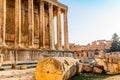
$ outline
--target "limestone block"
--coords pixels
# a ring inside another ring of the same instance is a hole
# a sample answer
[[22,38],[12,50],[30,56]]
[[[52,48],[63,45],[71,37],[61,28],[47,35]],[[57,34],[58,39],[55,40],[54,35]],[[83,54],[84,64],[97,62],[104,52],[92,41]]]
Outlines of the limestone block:
[[20,69],[27,69],[27,65],[22,65],[21,64]]
[[95,67],[93,69],[94,74],[95,73],[101,74],[102,73],[102,69]]
[[77,61],[75,59],[66,57],[56,57],[52,58],[45,58],[40,61],[37,65],[35,72],[35,76],[36,80],[67,80],[73,76],[78,72],[77,68],[78,68],[76,64]]

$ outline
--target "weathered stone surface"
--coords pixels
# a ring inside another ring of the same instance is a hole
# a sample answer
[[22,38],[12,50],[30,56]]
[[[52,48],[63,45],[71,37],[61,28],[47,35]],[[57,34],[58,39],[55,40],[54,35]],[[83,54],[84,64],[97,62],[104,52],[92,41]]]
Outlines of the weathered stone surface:
[[57,80],[55,79],[62,80],[67,80],[76,74],[77,74],[78,70],[77,68],[78,68],[76,64],[77,61],[75,59],[66,57],[57,57],[53,58],[45,58],[39,62],[36,68],[35,72],[35,76],[36,80]]
[[27,69],[27,65],[22,65],[21,64],[20,69]]
[[82,72],[83,71],[83,67],[84,67],[82,63],[79,63],[78,66],[78,74]]
[[3,63],[3,59],[4,55],[0,53],[0,69]]
[[[40,53],[42,53],[42,51],[51,53],[55,53],[56,51],[60,51],[60,53],[64,54],[65,49],[67,51],[69,50],[68,31],[68,23],[67,16],[68,7],[63,4],[62,4],[56,0],[49,0],[45,1],[41,0],[1,0],[0,3],[0,45],[0,52],[2,48],[3,49],[4,49],[2,53],[6,54],[5,55],[5,57],[4,62],[7,63],[12,64],[18,62],[37,61]],[[54,19],[55,15],[57,20],[56,21],[58,26],[55,29],[54,26]],[[64,25],[62,30],[61,16],[62,18],[61,14],[63,14],[64,18],[63,17]],[[55,34],[57,34],[57,45],[59,45],[60,46],[55,46]],[[64,39],[64,45],[62,45],[62,38],[65,38]],[[62,37],[62,33],[65,36],[63,37]],[[54,31],[57,31],[57,33],[54,33]],[[23,54],[20,53],[22,52]]]
[[94,42],[87,44],[89,45],[82,45],[70,44],[70,49],[74,51],[84,51],[93,50],[91,51],[99,50],[110,49],[111,45],[111,41],[107,40],[98,40],[96,41],[92,41]]
[[95,73],[101,74],[102,73],[102,69],[95,67],[93,69],[94,74]]
[[79,62],[81,62],[83,66],[82,65],[82,69],[80,69],[79,74],[81,70],[82,73],[83,72],[85,71],[86,72],[103,73],[101,72],[104,71],[108,74],[119,74],[120,72],[120,56],[118,56],[119,52],[107,53],[105,54],[101,52],[99,55],[95,55],[94,58],[92,58],[86,57],[88,58],[84,57],[81,57],[79,60]]
[[107,74],[119,74],[120,72],[120,64],[119,66],[120,61],[119,63],[120,57],[116,55],[119,53],[112,53],[110,54],[104,55],[104,57],[102,56],[95,57],[96,64],[102,66],[103,66],[103,68]]
[[92,67],[89,66],[91,65],[83,65],[83,71],[88,72],[92,72]]

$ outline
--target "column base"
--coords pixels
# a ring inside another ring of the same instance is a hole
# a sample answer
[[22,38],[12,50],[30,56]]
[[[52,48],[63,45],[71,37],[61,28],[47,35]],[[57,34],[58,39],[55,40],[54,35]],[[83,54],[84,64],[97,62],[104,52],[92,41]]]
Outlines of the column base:
[[32,49],[36,47],[34,45],[30,45],[32,46],[27,47]]
[[68,48],[63,49],[66,51],[67,51],[71,50]]
[[34,45],[31,47],[34,49],[36,49],[36,46]]
[[59,48],[56,50],[63,50],[63,48]]
[[50,50],[56,50],[55,47],[51,47],[53,48],[50,48]]
[[4,42],[1,46],[0,44],[0,48],[9,48],[8,45],[7,46]]
[[46,48],[44,47],[40,48],[43,50],[46,50]]
[[39,49],[44,50],[47,48],[44,46]]
[[26,48],[20,44],[16,45],[18,46],[14,46],[17,48]]

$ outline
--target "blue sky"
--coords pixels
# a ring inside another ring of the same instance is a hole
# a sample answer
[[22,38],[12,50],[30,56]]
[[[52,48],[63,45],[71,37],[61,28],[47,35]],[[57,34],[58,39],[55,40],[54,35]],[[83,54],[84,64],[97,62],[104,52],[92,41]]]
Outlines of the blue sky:
[[84,45],[96,40],[100,40],[104,39],[106,40],[110,40],[113,34],[116,33],[120,36],[120,0],[57,0],[60,2],[64,4],[68,5],[69,9],[68,16],[69,34],[69,41],[70,43],[74,43],[82,45]]

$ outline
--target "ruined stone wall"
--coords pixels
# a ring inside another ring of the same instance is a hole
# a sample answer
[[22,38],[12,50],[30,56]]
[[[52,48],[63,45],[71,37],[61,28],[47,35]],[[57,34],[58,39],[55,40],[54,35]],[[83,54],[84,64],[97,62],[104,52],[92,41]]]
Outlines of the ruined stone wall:
[[86,45],[78,45],[72,44],[70,45],[70,49],[74,51],[81,51],[84,50],[82,51],[91,50],[99,50],[108,49],[109,50],[111,46],[111,41],[103,40],[97,40],[99,41],[95,41],[90,44]]

